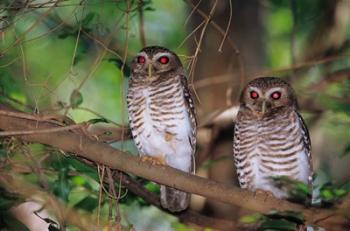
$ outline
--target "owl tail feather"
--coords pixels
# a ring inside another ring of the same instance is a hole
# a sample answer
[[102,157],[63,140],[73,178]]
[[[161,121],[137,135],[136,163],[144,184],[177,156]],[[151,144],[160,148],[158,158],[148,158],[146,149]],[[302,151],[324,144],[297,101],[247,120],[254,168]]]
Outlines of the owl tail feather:
[[176,189],[174,188],[168,187],[161,185],[160,192],[161,205],[162,207],[167,209],[172,212],[179,212],[186,209],[189,205],[190,201],[190,194]]

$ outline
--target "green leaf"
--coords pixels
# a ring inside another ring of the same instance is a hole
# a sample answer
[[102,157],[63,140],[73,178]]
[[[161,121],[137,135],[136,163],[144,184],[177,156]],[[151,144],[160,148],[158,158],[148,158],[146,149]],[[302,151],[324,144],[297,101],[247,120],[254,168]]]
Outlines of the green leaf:
[[91,12],[89,13],[85,16],[85,17],[82,22],[83,25],[86,26],[92,21],[95,16],[95,13]]
[[[174,231],[193,231],[193,229],[188,227],[188,226],[179,222],[173,222],[171,225]],[[208,230],[203,230],[206,231],[211,231],[211,229],[206,229]]]
[[348,193],[348,191],[342,188],[338,188],[340,189],[335,189],[334,192],[336,196],[336,197],[340,198],[344,196]]
[[329,189],[323,189],[325,190],[321,190],[320,194],[322,199],[326,201],[330,201],[334,199],[334,195],[332,191]]
[[76,108],[83,103],[83,97],[81,93],[76,89],[74,89],[70,97],[70,103],[72,107],[72,108]]
[[71,178],[70,181],[72,185],[77,186],[82,186],[86,184],[86,181],[83,177],[79,176],[75,176]]
[[243,223],[250,224],[255,223],[261,220],[262,216],[262,215],[257,213],[257,214],[248,215],[240,217],[239,221]]
[[53,193],[58,197],[67,202],[68,201],[68,197],[71,190],[68,179],[68,168],[65,167],[60,169],[58,178],[54,183],[53,189]]
[[159,193],[160,188],[159,185],[152,182],[148,182],[143,186],[149,191],[155,193]]
[[86,175],[90,177],[96,181],[99,182],[99,179],[97,174],[96,169],[77,160],[71,158],[70,160],[70,164],[76,171]]
[[149,7],[145,7],[144,10],[145,11],[155,11],[155,8],[148,6]]
[[295,231],[297,227],[297,224],[290,222],[284,219],[278,219],[280,220],[272,219],[266,219],[261,225],[258,229],[259,231],[263,231],[267,230],[272,231]]
[[281,219],[281,218],[285,219],[294,223],[301,224],[303,224],[305,220],[303,213],[299,212],[291,211],[286,211],[270,210],[266,215],[265,213],[266,217],[274,219]]
[[294,186],[295,186],[295,187],[298,191],[298,192],[306,194],[310,193],[310,189],[309,186],[302,182],[296,182]]
[[88,120],[88,123],[92,124],[101,123],[109,123],[109,121],[105,118],[94,118],[96,119],[92,119]]
[[87,196],[76,204],[73,206],[76,208],[82,209],[87,211],[91,211],[90,212],[95,209],[98,205],[98,199],[90,196]]
[[124,78],[125,77],[129,77],[131,72],[130,67],[126,64],[124,64],[122,60],[118,58],[111,58],[109,59],[108,60],[108,61],[114,63],[119,69],[123,71]]

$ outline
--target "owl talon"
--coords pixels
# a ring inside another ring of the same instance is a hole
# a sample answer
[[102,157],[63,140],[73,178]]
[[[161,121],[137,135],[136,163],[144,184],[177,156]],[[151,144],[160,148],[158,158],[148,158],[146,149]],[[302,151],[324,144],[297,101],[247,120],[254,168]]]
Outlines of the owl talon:
[[166,165],[166,164],[165,160],[163,156],[156,157],[146,156],[141,156],[141,161],[144,162],[149,162],[153,165]]
[[261,196],[261,195],[265,195],[266,192],[265,191],[260,189],[256,189],[254,192],[254,197]]
[[255,199],[256,197],[260,197],[264,196],[265,197],[264,202],[267,198],[274,197],[273,193],[269,192],[271,191],[267,191],[260,189],[256,189],[256,192],[255,190],[254,195]]

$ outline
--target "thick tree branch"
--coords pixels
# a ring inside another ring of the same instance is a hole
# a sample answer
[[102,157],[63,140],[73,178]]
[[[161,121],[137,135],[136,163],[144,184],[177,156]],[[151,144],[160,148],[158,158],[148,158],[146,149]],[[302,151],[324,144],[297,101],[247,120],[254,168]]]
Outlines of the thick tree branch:
[[[213,218],[202,215],[192,210],[186,210],[186,211],[179,213],[172,214],[176,216],[183,222],[188,223],[192,223],[200,225],[204,227],[209,227],[221,230],[228,230],[232,231],[236,230],[236,226],[234,222],[222,219]],[[119,171],[114,171],[114,177],[116,181],[121,180],[123,186],[125,186],[129,190],[136,195],[141,197],[147,202],[169,213],[169,211],[163,209],[160,204],[160,198],[155,194],[151,192],[144,188],[142,184],[133,179]]]
[[[318,209],[307,209],[300,205],[277,199],[261,194],[256,195],[248,191],[232,186],[223,184],[218,182],[182,172],[172,168],[165,166],[152,165],[151,163],[141,161],[140,158],[129,155],[113,148],[107,144],[91,140],[84,135],[76,134],[69,131],[62,131],[50,134],[33,134],[20,136],[21,139],[25,140],[49,145],[68,152],[74,153],[79,156],[115,169],[136,175],[155,182],[215,200],[226,203],[239,206],[251,210],[264,213],[273,208],[281,210],[291,210],[303,212],[308,223],[313,223],[326,217],[343,215],[343,211]],[[23,130],[45,129],[58,127],[46,122],[34,121],[22,118],[17,118],[6,115],[0,115],[0,129],[8,131]]]

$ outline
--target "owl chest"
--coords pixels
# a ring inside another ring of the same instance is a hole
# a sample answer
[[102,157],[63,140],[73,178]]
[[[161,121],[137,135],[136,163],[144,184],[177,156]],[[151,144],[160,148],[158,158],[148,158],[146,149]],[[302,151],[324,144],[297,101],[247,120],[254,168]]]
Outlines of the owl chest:
[[245,170],[241,171],[241,175],[247,177],[246,181],[250,183],[250,187],[263,189],[268,187],[269,177],[274,176],[289,176],[300,181],[307,182],[308,173],[307,158],[302,140],[302,136],[299,125],[293,117],[281,118],[275,118],[271,120],[252,121],[243,123],[241,136],[240,140],[247,140],[251,142],[240,144],[240,154],[246,157],[247,160],[244,164]]
[[148,155],[158,155],[166,153],[176,153],[178,145],[188,140],[188,135],[190,131],[190,126],[189,119],[184,102],[183,96],[181,91],[178,91],[169,93],[160,89],[155,90],[149,89],[144,89],[134,93],[134,99],[135,97],[134,104],[131,104],[129,113],[130,117],[133,136],[136,144],[141,153]]

